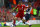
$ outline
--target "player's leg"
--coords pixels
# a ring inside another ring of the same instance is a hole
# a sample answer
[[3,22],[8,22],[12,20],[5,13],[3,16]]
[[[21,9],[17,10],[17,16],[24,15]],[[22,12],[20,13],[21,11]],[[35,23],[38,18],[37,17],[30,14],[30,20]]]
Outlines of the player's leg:
[[30,22],[28,21],[24,23],[29,25],[29,27],[30,27],[33,25],[28,23]]
[[14,23],[15,24],[17,17],[16,18],[15,16],[13,24]]
[[17,17],[19,17],[19,14],[17,14],[14,19],[14,22],[13,23],[15,27],[16,23],[15,25],[16,21]]
[[18,25],[22,22],[21,18],[18,18],[18,22],[19,21],[16,25]]
[[29,24],[29,27],[33,26],[31,25],[33,24]]
[[21,17],[22,20],[25,25],[25,20],[24,13]]
[[30,14],[26,14],[25,18],[26,20],[26,22],[24,23],[29,24],[29,27],[32,27],[30,26],[32,25],[27,22],[30,18],[31,17]]
[[22,19],[22,20],[25,25],[25,19]]
[[[21,19],[23,19],[24,22],[23,15],[18,14],[15,16],[19,18],[17,19],[20,19],[18,23],[16,25],[20,24],[22,21]],[[15,22],[15,20],[13,21]],[[14,24],[15,24],[16,23],[14,23]]]
[[13,27],[17,26],[16,25],[16,23],[15,25],[17,17],[15,17],[13,23]]
[[[27,20],[30,20],[31,16],[32,15],[28,14],[28,18],[30,19]],[[33,26],[31,25],[33,24],[29,24],[29,27]]]
[[19,14],[19,16],[18,21],[19,21],[16,25],[20,24],[22,21],[21,19],[23,19],[23,15]]

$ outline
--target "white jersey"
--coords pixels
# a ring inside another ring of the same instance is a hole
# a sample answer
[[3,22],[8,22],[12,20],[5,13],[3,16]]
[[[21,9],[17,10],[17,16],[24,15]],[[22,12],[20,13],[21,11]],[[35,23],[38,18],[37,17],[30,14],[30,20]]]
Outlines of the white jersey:
[[32,9],[32,6],[28,12],[25,12],[29,14],[30,14],[30,13]]

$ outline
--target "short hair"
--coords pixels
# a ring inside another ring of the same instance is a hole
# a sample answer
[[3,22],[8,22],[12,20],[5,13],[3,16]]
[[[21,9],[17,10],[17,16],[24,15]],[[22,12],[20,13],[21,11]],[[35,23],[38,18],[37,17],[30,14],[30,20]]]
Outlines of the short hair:
[[29,5],[31,5],[30,1],[28,4]]
[[18,4],[23,2],[21,1],[20,0]]

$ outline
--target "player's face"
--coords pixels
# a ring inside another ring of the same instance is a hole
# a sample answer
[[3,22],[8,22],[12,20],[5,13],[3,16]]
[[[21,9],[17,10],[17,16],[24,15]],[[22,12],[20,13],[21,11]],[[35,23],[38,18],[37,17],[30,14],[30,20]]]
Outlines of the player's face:
[[28,6],[31,7],[31,5]]
[[19,5],[22,5],[22,3],[19,3]]
[[28,6],[31,7],[31,5]]

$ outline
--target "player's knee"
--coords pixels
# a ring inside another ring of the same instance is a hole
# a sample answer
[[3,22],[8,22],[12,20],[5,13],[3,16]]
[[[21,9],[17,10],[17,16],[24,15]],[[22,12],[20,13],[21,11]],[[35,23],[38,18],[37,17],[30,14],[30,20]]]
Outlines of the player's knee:
[[26,22],[24,21],[26,20],[22,19],[23,22]]
[[16,17],[13,19],[16,20],[18,18]]

